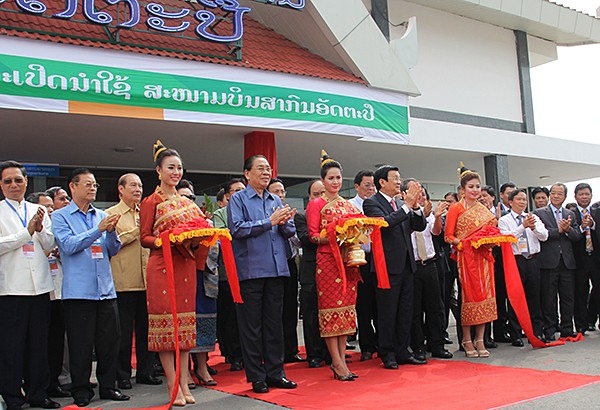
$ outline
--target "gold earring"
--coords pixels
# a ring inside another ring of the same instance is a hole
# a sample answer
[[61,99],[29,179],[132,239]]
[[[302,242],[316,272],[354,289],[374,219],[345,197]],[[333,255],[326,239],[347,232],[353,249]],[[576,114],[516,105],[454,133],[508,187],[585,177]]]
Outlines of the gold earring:
[[158,179],[161,180],[162,180],[162,178],[160,174],[158,174]]

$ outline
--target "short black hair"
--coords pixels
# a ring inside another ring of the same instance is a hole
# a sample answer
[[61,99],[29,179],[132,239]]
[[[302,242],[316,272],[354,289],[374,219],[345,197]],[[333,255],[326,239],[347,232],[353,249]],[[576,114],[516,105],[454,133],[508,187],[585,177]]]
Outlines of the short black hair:
[[495,190],[492,186],[488,185],[486,185],[482,187],[481,190],[486,192],[489,195],[495,198],[496,198],[496,194]]
[[408,186],[410,182],[418,182],[416,179],[412,178],[407,178],[403,180],[402,179],[401,187],[401,191],[404,192],[408,190]]
[[223,188],[225,191],[225,193],[229,193],[231,189],[232,185],[236,184],[237,183],[241,183],[244,185],[246,185],[245,180],[241,178],[232,178],[231,180],[227,182],[227,183]]
[[24,178],[25,177],[27,176],[25,167],[20,163],[16,161],[12,160],[6,160],[8,161],[1,162],[0,165],[0,176],[1,176],[4,170],[10,168],[18,168],[21,172]]
[[260,158],[262,158],[268,161],[268,160],[264,155],[256,154],[258,155],[253,155],[247,158],[244,162],[244,171],[249,171],[251,170],[255,159]]
[[272,178],[269,182],[267,189],[273,184],[276,183],[281,183],[284,187],[285,185],[281,179],[277,178]]
[[549,196],[549,192],[548,188],[544,187],[537,187],[533,189],[531,193],[533,198],[539,193],[544,193],[548,198]]
[[45,192],[45,194],[54,200],[54,199],[57,194],[59,190],[65,190],[66,193],[66,190],[60,186],[54,186],[50,188],[48,188]]
[[586,183],[578,183],[574,189],[575,196],[579,191],[586,189],[589,189],[591,194],[592,192],[592,188],[590,184]]
[[81,175],[89,174],[93,175],[93,173],[87,168],[82,168],[77,168],[76,169],[72,171],[71,175],[69,176],[68,183],[78,183]]
[[425,193],[427,201],[428,200],[430,200],[430,196],[428,192],[427,188],[423,187],[422,188]]
[[514,198],[517,194],[522,193],[524,193],[526,196],[527,198],[527,189],[525,188],[518,188],[509,193],[508,196],[508,200],[510,201],[514,200]]
[[186,179],[181,179],[179,183],[177,184],[176,189],[177,190],[184,188],[188,188],[189,189],[194,193],[194,188],[193,184],[190,180]]
[[31,202],[37,204],[39,204],[39,201],[40,197],[44,196],[51,197],[45,192],[33,192],[27,196],[26,201]]
[[502,194],[505,192],[507,188],[517,188],[517,187],[514,183],[510,182],[508,182],[503,184],[502,184],[500,188],[500,193]]
[[388,173],[391,171],[399,171],[399,168],[395,166],[387,165],[383,165],[378,168],[374,173],[374,182],[377,189],[378,190],[382,189],[381,188],[380,179],[382,179],[386,181],[388,181]]
[[448,192],[444,195],[444,199],[445,198],[450,195],[452,195],[457,202],[458,202],[458,194],[455,192]]
[[341,165],[338,161],[332,160],[331,160],[322,165],[320,171],[320,175],[322,179],[326,179],[325,178],[329,169],[334,168],[338,168],[340,171],[340,173],[343,173],[343,169]]
[[367,169],[362,169],[364,170],[361,170],[355,175],[354,182],[355,185],[360,185],[364,177],[373,177],[375,173],[371,170]]
[[318,179],[314,179],[316,180],[311,181],[309,185],[308,186],[308,194],[310,198],[312,186],[317,182],[322,182]]
[[577,209],[577,204],[574,202],[569,202],[571,203],[567,203],[564,207],[569,210],[574,211]]
[[223,201],[226,192],[224,188],[221,188],[218,192],[216,196],[216,199],[218,202]]

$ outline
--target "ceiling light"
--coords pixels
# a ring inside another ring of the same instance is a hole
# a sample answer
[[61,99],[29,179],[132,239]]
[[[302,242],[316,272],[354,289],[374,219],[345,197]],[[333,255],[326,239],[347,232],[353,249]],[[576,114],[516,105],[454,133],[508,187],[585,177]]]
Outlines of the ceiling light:
[[132,147],[115,147],[114,150],[115,152],[120,153],[126,153],[133,152],[134,150],[134,148]]

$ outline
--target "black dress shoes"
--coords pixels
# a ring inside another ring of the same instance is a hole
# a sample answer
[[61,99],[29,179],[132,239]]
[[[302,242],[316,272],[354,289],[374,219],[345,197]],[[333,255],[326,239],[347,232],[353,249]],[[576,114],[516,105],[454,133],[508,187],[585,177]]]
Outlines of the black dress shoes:
[[268,387],[274,387],[284,389],[294,389],[298,386],[295,382],[291,381],[284,377],[283,377],[279,379],[269,379],[268,377],[266,382]]
[[346,350],[355,350],[356,348],[356,346],[352,345],[347,343],[346,346]]
[[494,340],[490,338],[490,339],[485,340],[484,343],[485,348],[489,349],[490,348],[497,348],[498,346],[496,342]]
[[252,382],[252,390],[256,393],[267,393],[269,390],[269,388],[266,382],[264,381],[254,381],[256,382]]
[[18,405],[15,404],[11,405],[7,405],[7,406],[6,410],[19,410],[21,409],[21,405]]
[[586,334],[587,328],[586,326],[586,328],[580,327],[581,328],[577,328],[577,333],[582,333],[584,335]]
[[588,331],[592,332],[595,331],[596,331],[596,329],[594,325],[595,324],[589,324],[587,330]]
[[505,333],[497,337],[495,335],[494,340],[494,341],[498,343],[511,343],[512,341],[509,335]]
[[81,398],[75,398],[74,400],[74,404],[79,407],[87,407],[89,404],[91,400],[91,399],[83,397],[79,397]]
[[307,360],[303,358],[297,354],[295,354],[295,355],[284,358],[284,363],[292,363],[303,362]]
[[213,376],[219,373],[218,372],[218,371],[207,364],[207,366],[206,364],[207,370],[209,374],[209,375]]
[[234,361],[236,362],[231,362],[230,369],[230,371],[239,371],[243,370],[243,366],[242,362],[238,361]]
[[517,347],[523,347],[524,345],[523,340],[519,338],[512,341],[512,346]]
[[404,360],[398,361],[399,366],[400,365],[408,364],[413,365],[422,365],[428,363],[426,362],[428,361],[419,359],[413,355],[414,356],[410,356]]
[[387,369],[398,369],[398,364],[396,361],[392,360],[386,360],[388,361],[384,361],[384,368]]
[[577,337],[577,333],[573,332],[561,332],[561,333],[560,337],[563,338],[571,337],[573,338]]
[[52,398],[58,398],[71,397],[71,393],[68,391],[64,389],[59,385],[55,385],[48,388],[47,391],[48,396]]
[[117,401],[126,401],[130,399],[130,396],[124,394],[119,391],[120,390],[114,389],[101,389],[100,392],[100,398],[103,399]]
[[545,342],[551,342],[556,341],[556,338],[554,334],[548,334],[550,335],[545,335]]
[[444,344],[449,345],[453,344],[453,341],[448,338],[449,337],[445,337],[444,340]]
[[56,409],[62,407],[59,403],[54,401],[49,398],[46,398],[39,402],[30,402],[30,407],[40,407],[46,409]]
[[424,350],[422,349],[418,349],[414,352],[413,353],[413,357],[418,360],[425,361],[426,361],[426,354]]
[[117,385],[119,389],[127,390],[132,389],[132,385],[130,380],[129,379],[125,379],[123,380],[119,380],[117,381]]
[[432,353],[432,357],[443,359],[449,359],[453,357],[453,354],[447,350],[445,349],[442,349],[438,350],[433,350]]
[[310,359],[309,361],[308,359],[308,364],[309,368],[318,368],[322,367],[322,360],[318,359]]
[[[139,384],[154,385],[158,385],[162,384],[162,380],[156,377],[152,376],[151,376],[140,375],[136,376],[136,383]],[[121,388],[120,385],[119,388]]]
[[373,357],[373,353],[368,351],[365,351],[361,353],[360,361],[364,361],[371,360]]

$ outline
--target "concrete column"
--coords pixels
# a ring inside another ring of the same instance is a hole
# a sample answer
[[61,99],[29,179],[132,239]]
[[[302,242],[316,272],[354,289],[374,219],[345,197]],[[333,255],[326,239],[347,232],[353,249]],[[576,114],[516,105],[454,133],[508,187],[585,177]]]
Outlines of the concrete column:
[[532,91],[531,86],[530,68],[528,46],[527,39],[527,35],[524,31],[515,30],[516,47],[520,89],[521,97],[522,119],[522,132],[535,134]]
[[485,177],[486,184],[494,187],[498,200],[499,190],[501,185],[509,181],[508,158],[506,155],[489,155],[484,157]]

